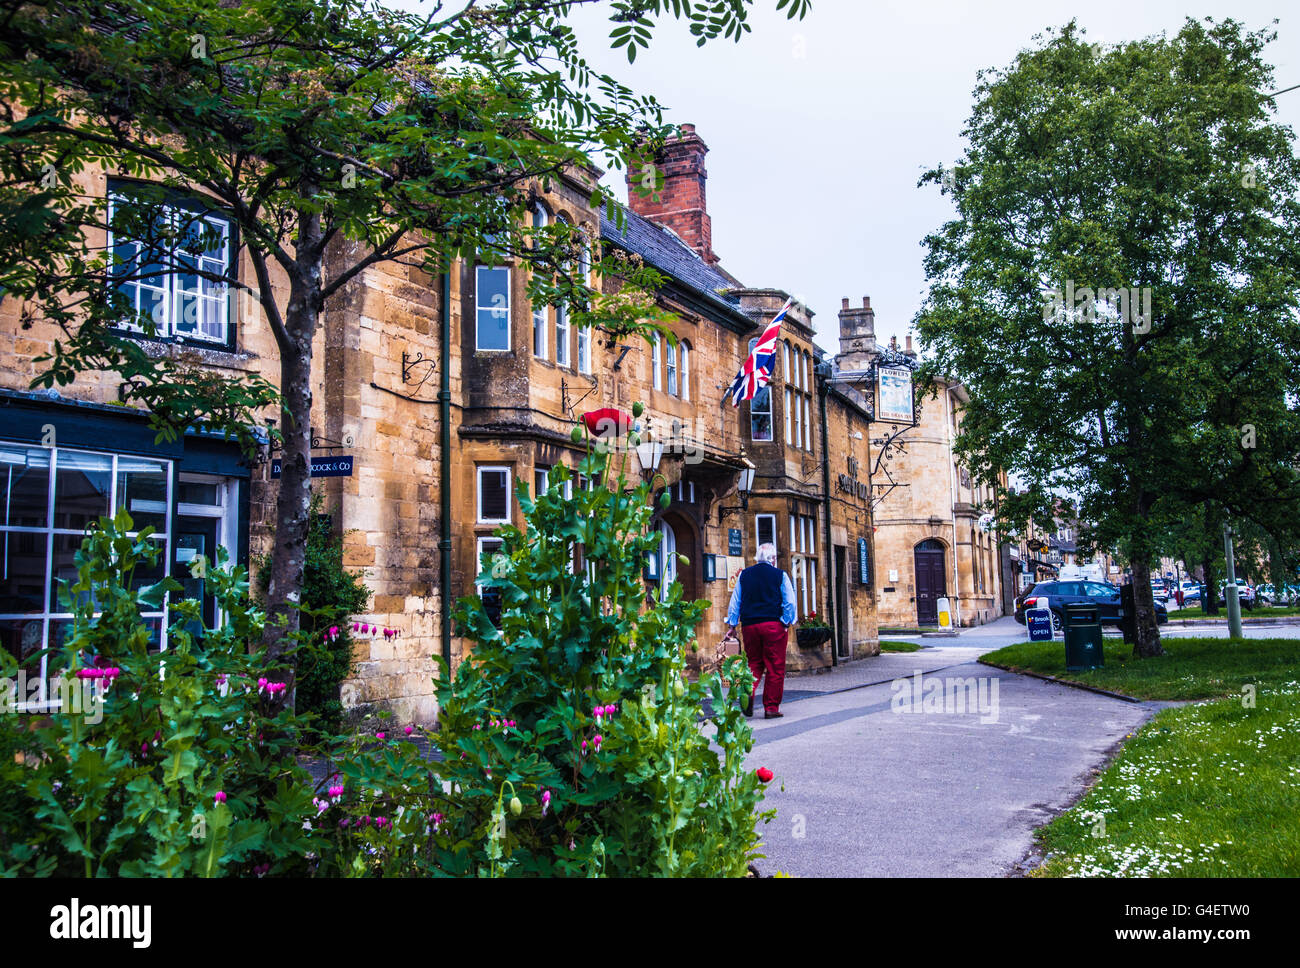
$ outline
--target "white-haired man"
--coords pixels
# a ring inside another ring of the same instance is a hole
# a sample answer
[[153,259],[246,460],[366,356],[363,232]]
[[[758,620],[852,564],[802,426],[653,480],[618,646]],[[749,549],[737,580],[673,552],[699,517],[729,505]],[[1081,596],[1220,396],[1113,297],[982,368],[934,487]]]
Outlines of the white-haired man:
[[[795,599],[793,585],[788,575],[775,566],[777,556],[774,544],[764,543],[757,548],[755,564],[741,571],[733,591],[727,617],[728,632],[723,641],[736,640],[736,626],[741,626],[746,656],[754,681],[754,692],[762,680],[765,718],[782,718],[779,708],[783,693],[788,630],[795,620]],[[745,707],[746,716],[752,715],[754,693],[750,694]]]

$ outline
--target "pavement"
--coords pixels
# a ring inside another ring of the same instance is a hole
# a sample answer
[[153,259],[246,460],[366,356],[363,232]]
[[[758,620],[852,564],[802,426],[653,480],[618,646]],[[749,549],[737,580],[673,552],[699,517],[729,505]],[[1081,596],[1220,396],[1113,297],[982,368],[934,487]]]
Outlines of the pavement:
[[[764,842],[760,873],[813,877],[913,876],[1001,876],[1020,872],[1032,850],[1034,830],[1073,804],[1123,740],[1168,703],[1134,703],[980,665],[978,656],[1026,637],[1024,628],[1007,616],[985,626],[961,630],[954,638],[922,639],[910,634],[889,637],[929,645],[915,653],[889,653],[847,664],[825,675],[788,677],[783,719],[765,720],[756,709],[750,767],[767,767],[775,773],[764,804],[778,813],[761,831]],[[1226,629],[1164,628],[1165,634],[1225,636]],[[1300,637],[1299,625],[1246,630],[1272,636]]]

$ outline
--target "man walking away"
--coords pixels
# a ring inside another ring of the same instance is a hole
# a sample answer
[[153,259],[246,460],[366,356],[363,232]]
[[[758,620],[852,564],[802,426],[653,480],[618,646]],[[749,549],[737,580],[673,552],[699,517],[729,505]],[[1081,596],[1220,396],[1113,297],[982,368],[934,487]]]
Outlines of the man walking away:
[[[783,693],[788,630],[795,620],[795,601],[793,585],[789,576],[775,566],[777,556],[774,544],[765,543],[758,546],[755,564],[741,571],[733,591],[727,617],[728,632],[723,641],[736,640],[736,626],[741,626],[745,652],[754,681],[754,692],[762,679],[765,718],[782,718],[779,708]],[[753,714],[753,696],[752,692],[745,706],[746,717]]]

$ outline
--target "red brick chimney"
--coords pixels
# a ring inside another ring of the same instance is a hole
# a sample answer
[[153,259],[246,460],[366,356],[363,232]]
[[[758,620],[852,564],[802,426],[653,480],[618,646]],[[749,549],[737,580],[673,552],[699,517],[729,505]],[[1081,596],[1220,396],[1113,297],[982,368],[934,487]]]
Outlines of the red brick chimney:
[[707,263],[716,264],[720,260],[711,248],[711,221],[707,211],[705,184],[706,180],[705,159],[708,149],[691,124],[682,124],[680,136],[668,139],[656,163],[663,174],[663,187],[659,192],[644,196],[638,193],[638,189],[644,190],[643,171],[629,169],[627,177],[630,209],[635,213],[670,228]]

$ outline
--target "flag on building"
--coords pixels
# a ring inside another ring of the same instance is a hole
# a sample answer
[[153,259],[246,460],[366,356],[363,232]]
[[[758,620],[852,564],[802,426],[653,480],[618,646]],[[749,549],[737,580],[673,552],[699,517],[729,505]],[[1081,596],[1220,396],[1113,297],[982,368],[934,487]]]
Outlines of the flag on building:
[[775,359],[780,325],[794,300],[789,299],[761,335],[731,385],[724,394],[723,401],[730,395],[733,407],[738,407],[741,400],[751,400],[760,388],[769,384]]

